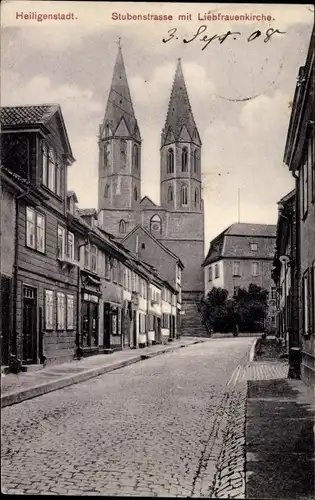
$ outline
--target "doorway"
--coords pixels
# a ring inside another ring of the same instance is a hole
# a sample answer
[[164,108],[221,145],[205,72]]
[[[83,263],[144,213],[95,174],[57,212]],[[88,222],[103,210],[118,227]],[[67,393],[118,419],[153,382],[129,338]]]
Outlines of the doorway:
[[104,318],[103,326],[104,344],[104,348],[108,349],[111,347],[110,344],[110,304],[108,303],[104,303],[104,315],[103,320]]
[[136,348],[137,346],[137,312],[135,311],[133,311],[133,336],[132,336],[133,344],[134,345],[130,346]]
[[82,347],[98,347],[98,303],[83,301],[82,306]]
[[26,364],[37,363],[37,296],[36,289],[28,286],[23,286],[23,362]]

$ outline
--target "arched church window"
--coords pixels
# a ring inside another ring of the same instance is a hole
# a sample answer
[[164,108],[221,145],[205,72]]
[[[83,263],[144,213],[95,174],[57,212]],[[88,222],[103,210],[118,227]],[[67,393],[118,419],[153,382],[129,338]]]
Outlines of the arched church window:
[[135,185],[134,190],[134,198],[136,202],[138,198],[138,196],[137,187]]
[[150,232],[153,233],[159,233],[160,235],[162,227],[160,215],[156,214],[154,215],[153,215],[150,221]]
[[181,190],[181,205],[183,206],[187,206],[188,204],[188,186],[186,185],[182,185]]
[[169,186],[167,196],[167,200],[168,202],[172,202],[173,200],[173,187],[171,186]]
[[187,172],[188,170],[188,151],[186,147],[185,146],[182,150],[182,172]]
[[194,200],[195,207],[197,207],[199,204],[199,189],[196,187],[195,191]]
[[111,147],[110,142],[105,142],[104,147],[104,164],[105,168],[108,168],[110,165],[110,159]]
[[107,198],[109,197],[109,186],[107,183],[105,186],[104,193],[104,197]]
[[119,223],[119,233],[126,233],[126,222],[123,220],[122,219]]
[[110,128],[109,123],[106,123],[105,126],[105,135],[107,138],[110,134]]
[[139,149],[137,144],[134,144],[133,147],[133,153],[132,157],[133,161],[133,168],[137,170],[138,170],[139,166]]
[[124,167],[126,166],[127,150],[127,141],[123,139],[121,139],[120,142],[120,150],[121,162],[121,166]]
[[174,152],[172,148],[169,148],[167,154],[167,173],[174,173]]
[[194,169],[193,167],[194,173],[198,173],[199,157],[199,153],[197,149],[194,150],[193,159],[193,163]]

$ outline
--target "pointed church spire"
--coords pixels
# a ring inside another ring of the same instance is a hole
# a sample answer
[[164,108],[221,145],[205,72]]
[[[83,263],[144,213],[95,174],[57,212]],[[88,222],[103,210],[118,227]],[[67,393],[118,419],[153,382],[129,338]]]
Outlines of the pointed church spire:
[[193,138],[194,133],[197,129],[192,112],[187,91],[183,73],[181,64],[181,60],[179,57],[171,93],[165,125],[162,134],[162,146],[170,133],[174,134],[175,140],[178,140],[183,127],[185,126],[191,138]]
[[131,97],[126,73],[120,40],[119,37],[118,46],[118,52],[113,72],[112,81],[107,103],[104,120],[102,129],[106,126],[110,129],[112,135],[114,135],[119,125],[123,119],[130,135],[140,140],[140,135],[134,111]]

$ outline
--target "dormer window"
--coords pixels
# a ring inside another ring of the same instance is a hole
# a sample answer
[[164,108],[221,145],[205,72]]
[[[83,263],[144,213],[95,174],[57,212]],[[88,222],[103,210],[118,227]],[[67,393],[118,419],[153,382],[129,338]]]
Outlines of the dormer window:
[[257,243],[250,243],[250,250],[256,252],[258,250],[258,246]]
[[42,148],[42,184],[48,188],[51,191],[59,196],[61,195],[61,166],[59,162],[56,154],[54,150],[45,143],[43,143]]

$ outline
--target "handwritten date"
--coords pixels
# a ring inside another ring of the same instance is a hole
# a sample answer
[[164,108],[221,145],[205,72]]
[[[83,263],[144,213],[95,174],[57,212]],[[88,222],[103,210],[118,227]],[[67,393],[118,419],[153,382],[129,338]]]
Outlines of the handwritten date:
[[[204,44],[201,50],[205,50],[212,41],[218,40],[221,45],[224,42],[229,38],[235,40],[236,40],[241,33],[228,31],[221,35],[216,34],[212,36],[208,36],[207,34],[203,35],[207,30],[207,25],[201,25],[197,30],[195,34],[189,39],[183,38],[183,43],[190,43],[197,39]],[[276,34],[284,34],[287,32],[282,32],[277,29],[269,28],[263,33],[259,30],[254,31],[247,39],[248,42],[251,42],[256,39],[262,36],[264,37],[264,43],[266,43]],[[161,42],[166,43],[174,39],[178,40],[180,38],[177,36],[177,28],[173,28],[168,31],[168,38],[163,38]]]

